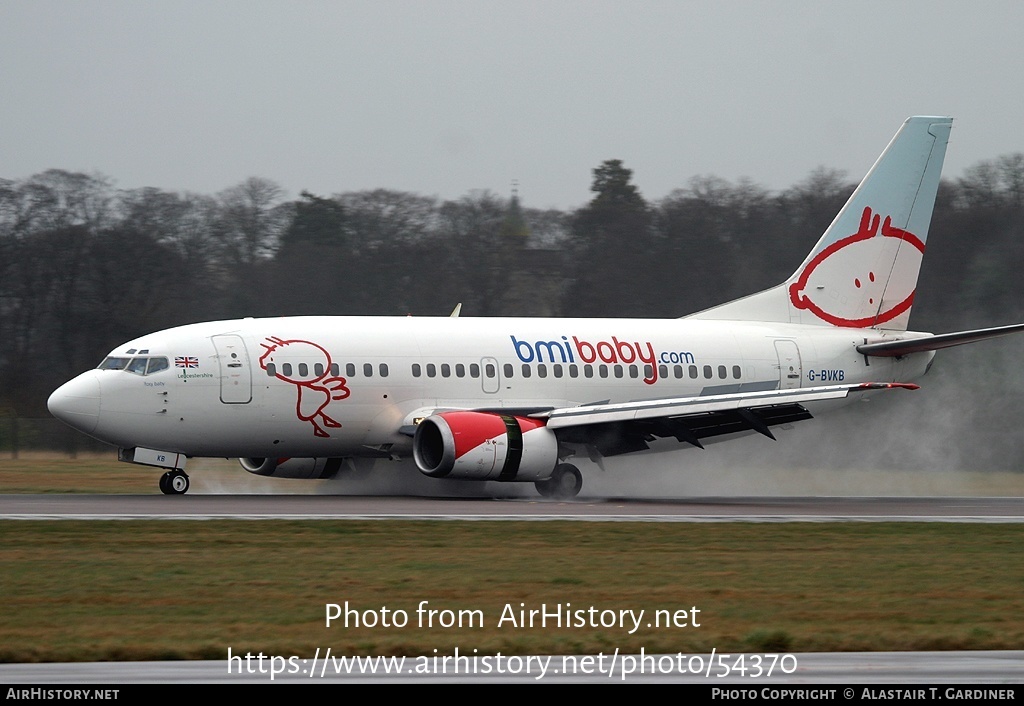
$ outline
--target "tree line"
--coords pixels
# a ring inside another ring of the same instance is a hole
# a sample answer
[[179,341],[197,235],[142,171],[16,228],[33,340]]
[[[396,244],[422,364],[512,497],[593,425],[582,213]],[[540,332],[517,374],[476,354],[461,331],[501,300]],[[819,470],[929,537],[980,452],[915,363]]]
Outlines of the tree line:
[[[659,201],[646,201],[621,160],[608,160],[593,170],[592,199],[578,210],[532,210],[517,199],[476,190],[454,201],[383,189],[325,196],[304,192],[293,200],[272,180],[254,177],[211,196],[156,188],[118,189],[109,177],[53,169],[21,180],[0,180],[0,408],[15,416],[45,416],[45,398],[59,383],[94,365],[114,346],[150,331],[208,319],[305,314],[447,315],[459,301],[469,316],[523,315],[676,317],[770,286],[790,275],[855,187],[841,172],[820,168],[792,187],[776,193],[744,179],[734,183],[712,176],[697,177]],[[940,187],[912,323],[923,330],[944,330],[1024,320],[1019,275],[1024,266],[1024,153],[980,163]]]

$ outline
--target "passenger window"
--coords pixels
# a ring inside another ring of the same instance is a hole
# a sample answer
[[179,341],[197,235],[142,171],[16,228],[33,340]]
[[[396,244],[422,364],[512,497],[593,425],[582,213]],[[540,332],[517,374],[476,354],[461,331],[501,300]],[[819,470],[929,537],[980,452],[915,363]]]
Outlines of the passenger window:
[[561,364],[555,364],[551,367],[553,367],[553,371],[554,377],[559,378],[563,377],[563,368]]
[[616,364],[613,369],[614,370],[614,374],[616,378],[623,378],[623,365]]
[[512,364],[506,363],[503,367],[504,374],[507,379],[513,377],[514,370],[514,366]]
[[272,363],[266,363],[266,371],[268,376],[272,377],[276,375],[276,364]]
[[630,377],[635,379],[639,377],[639,371],[638,366],[634,364],[629,366],[629,373]]
[[684,375],[683,368],[681,365],[673,365],[673,374],[676,379],[682,379]]
[[480,377],[480,369],[478,364],[474,363],[470,365],[470,376],[475,379]]
[[346,375],[349,377],[354,377],[356,373],[355,363],[346,363]]
[[379,372],[381,377],[387,377],[389,374],[389,366],[385,363],[380,363],[379,366]]
[[663,379],[668,377],[668,366],[663,364],[659,366],[659,377]]
[[332,376],[336,377],[340,377],[340,366],[336,363],[332,363],[330,367],[331,372]]
[[532,373],[531,367],[527,364],[522,364],[522,376],[525,378],[530,378]]
[[168,358],[162,357],[150,358],[146,373],[148,375],[167,369],[169,366]]
[[602,378],[608,378],[608,366],[603,364],[599,366],[599,376]]
[[718,365],[718,375],[720,379],[727,379],[727,368],[723,365]]
[[369,378],[373,376],[373,365],[370,363],[364,363],[363,370],[364,376]]
[[712,366],[706,364],[703,368],[703,374],[706,379],[711,379],[713,376],[713,371]]
[[455,371],[456,375],[459,379],[465,377],[465,365],[460,363],[455,365]]
[[441,373],[442,377],[447,378],[451,376],[451,368],[449,364],[445,363],[441,365]]
[[492,378],[496,377],[496,368],[494,364],[489,363],[485,365],[485,374],[487,378]]
[[419,378],[421,375],[421,365],[415,362],[412,366],[412,373],[414,377]]
[[430,363],[426,365],[426,370],[427,376],[432,378],[436,376],[436,367],[434,363]]
[[570,378],[578,378],[578,366],[575,364],[570,364],[568,369]]
[[584,374],[585,378],[593,378],[594,373],[593,366],[589,364],[584,366]]
[[299,363],[298,368],[299,376],[303,378],[308,377],[308,365],[305,363]]
[[314,373],[318,378],[323,377],[324,373],[324,367],[322,363],[316,363],[314,366]]
[[291,377],[292,373],[292,367],[290,363],[282,363],[282,374],[286,377]]
[[541,363],[537,367],[538,376],[541,378],[547,378],[547,369],[545,364]]
[[689,377],[692,379],[696,379],[698,376],[698,369],[696,365],[689,365]]
[[741,370],[740,366],[736,365],[734,365],[732,369],[734,379],[740,379],[741,377]]

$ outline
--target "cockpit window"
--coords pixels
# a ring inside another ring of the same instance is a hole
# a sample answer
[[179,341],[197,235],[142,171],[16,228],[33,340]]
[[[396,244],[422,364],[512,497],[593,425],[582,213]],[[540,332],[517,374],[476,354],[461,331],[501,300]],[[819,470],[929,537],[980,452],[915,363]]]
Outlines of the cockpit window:
[[126,369],[129,372],[140,375],[144,375],[146,370],[147,360],[146,358],[133,358]]
[[123,357],[109,356],[98,366],[98,370],[123,370],[141,376],[150,375],[168,368],[169,364],[167,357]]

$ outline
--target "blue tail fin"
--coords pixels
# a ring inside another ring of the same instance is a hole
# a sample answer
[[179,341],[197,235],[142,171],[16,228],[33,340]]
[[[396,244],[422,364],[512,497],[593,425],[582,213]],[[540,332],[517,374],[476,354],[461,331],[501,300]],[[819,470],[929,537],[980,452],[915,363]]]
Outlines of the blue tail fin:
[[908,118],[801,265],[786,282],[774,288],[692,315],[700,319],[753,320],[861,328],[866,326],[906,331],[952,122],[951,118],[921,116]]

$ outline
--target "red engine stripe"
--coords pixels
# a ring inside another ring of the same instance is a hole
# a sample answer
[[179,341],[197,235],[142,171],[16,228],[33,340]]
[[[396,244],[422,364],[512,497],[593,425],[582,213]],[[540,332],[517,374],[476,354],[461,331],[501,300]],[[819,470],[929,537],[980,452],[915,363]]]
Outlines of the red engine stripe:
[[498,416],[493,414],[467,411],[468,412],[445,412],[438,415],[445,420],[451,430],[455,443],[455,456],[459,458],[489,440],[500,436],[506,433],[505,422]]

